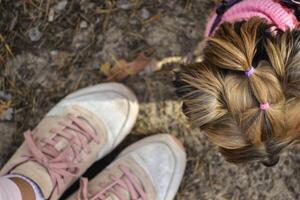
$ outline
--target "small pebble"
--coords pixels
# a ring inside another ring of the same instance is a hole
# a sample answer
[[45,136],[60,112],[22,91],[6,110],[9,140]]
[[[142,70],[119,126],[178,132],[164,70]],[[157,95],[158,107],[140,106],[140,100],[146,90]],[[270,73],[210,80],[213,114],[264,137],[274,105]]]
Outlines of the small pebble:
[[49,22],[53,22],[54,21],[54,17],[55,13],[53,9],[50,9],[48,16],[48,20]]
[[145,8],[143,8],[140,12],[140,16],[144,19],[148,19],[150,16],[150,12]]
[[82,28],[83,29],[88,27],[88,23],[86,21],[82,21],[80,24],[80,28]]
[[53,57],[58,55],[58,51],[56,50],[52,50],[51,52],[50,50],[50,55]]
[[118,0],[117,3],[117,7],[122,9],[127,10],[131,8],[132,6],[131,2],[128,2],[128,0]]
[[100,63],[98,60],[94,60],[91,64],[91,67],[94,69],[99,69]]
[[43,34],[40,31],[38,27],[34,27],[32,28],[28,31],[28,35],[30,39],[30,40],[35,42],[40,40]]
[[63,0],[61,1],[52,8],[57,12],[60,12],[64,10],[68,2],[67,0]]
[[96,24],[100,23],[101,21],[100,17],[97,17],[95,23]]
[[12,97],[11,94],[5,93],[4,91],[0,91],[0,99],[7,101],[11,100]]

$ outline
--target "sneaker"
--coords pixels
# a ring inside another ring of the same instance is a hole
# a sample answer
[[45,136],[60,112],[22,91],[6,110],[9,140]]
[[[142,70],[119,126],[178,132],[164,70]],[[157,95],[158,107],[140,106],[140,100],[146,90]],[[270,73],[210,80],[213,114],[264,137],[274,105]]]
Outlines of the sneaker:
[[83,89],[69,95],[57,104],[44,118],[33,131],[28,131],[24,133],[25,141],[0,172],[1,175],[10,174],[15,174],[22,175],[34,181],[40,187],[45,199],[58,199],[68,187],[82,175],[93,163],[106,155],[114,149],[124,138],[131,130],[136,120],[138,113],[138,104],[135,95],[126,87],[117,83],[105,83]]
[[80,189],[67,200],[92,200],[96,199],[117,200],[172,200],[176,194],[184,173],[186,162],[186,155],[183,147],[177,139],[169,135],[161,135],[151,136],[136,143],[124,150],[116,160],[101,173],[88,183],[87,179],[81,178]]

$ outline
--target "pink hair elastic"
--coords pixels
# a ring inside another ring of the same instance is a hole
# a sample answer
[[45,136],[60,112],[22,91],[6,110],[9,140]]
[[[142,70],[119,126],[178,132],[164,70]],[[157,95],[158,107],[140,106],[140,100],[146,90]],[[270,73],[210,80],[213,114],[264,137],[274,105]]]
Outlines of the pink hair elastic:
[[267,103],[261,104],[260,105],[260,109],[262,110],[266,110],[270,108],[270,106],[268,102]]
[[245,72],[246,76],[249,77],[253,74],[255,69],[253,68],[255,67],[251,67],[250,70],[246,71]]

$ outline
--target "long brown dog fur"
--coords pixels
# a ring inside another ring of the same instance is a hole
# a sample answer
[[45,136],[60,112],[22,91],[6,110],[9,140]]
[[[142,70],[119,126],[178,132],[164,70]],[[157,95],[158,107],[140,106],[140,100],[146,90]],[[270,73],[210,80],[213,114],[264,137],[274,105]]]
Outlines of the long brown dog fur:
[[[177,92],[183,101],[183,111],[192,123],[201,128],[211,141],[219,147],[221,152],[229,162],[239,163],[254,160],[259,160],[269,163],[278,160],[280,152],[290,145],[298,141],[300,129],[300,30],[282,32],[277,29],[276,33],[270,31],[271,26],[266,24],[262,19],[252,17],[252,19],[236,23],[225,23],[221,25],[214,35],[208,39],[202,53],[203,62],[181,66],[181,71],[176,74],[176,82]],[[259,105],[267,102],[271,105],[268,110],[261,110]],[[249,78],[245,74],[252,66],[255,68],[254,72]]]

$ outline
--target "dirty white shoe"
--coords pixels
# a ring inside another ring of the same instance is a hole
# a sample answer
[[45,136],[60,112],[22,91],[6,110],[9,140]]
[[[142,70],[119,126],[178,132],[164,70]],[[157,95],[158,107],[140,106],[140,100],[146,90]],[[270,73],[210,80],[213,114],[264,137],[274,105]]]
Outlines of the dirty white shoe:
[[163,134],[146,138],[132,145],[123,151],[119,157],[109,166],[102,172],[89,182],[85,178],[81,179],[81,185],[79,190],[71,196],[68,200],[92,200],[96,199],[115,200],[172,200],[176,194],[184,173],[186,162],[186,155],[183,147],[177,139],[167,134]]
[[39,185],[46,199],[58,199],[67,188],[87,170],[93,163],[113,150],[131,130],[136,120],[138,112],[138,105],[135,95],[126,87],[117,83],[106,83],[82,89],[67,96],[54,107],[45,117],[33,131],[28,131],[24,134],[25,141],[1,171],[0,175],[11,174],[18,174],[28,177]]

